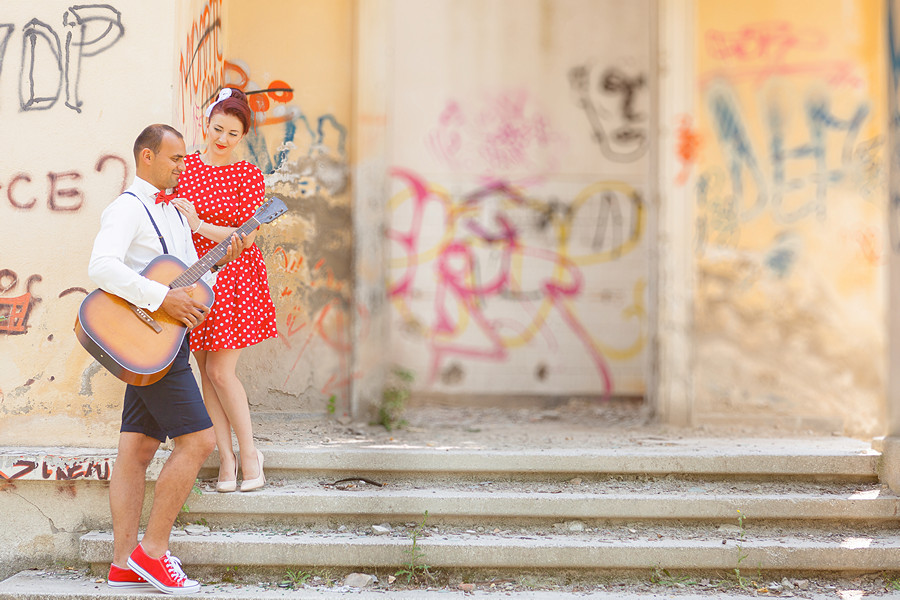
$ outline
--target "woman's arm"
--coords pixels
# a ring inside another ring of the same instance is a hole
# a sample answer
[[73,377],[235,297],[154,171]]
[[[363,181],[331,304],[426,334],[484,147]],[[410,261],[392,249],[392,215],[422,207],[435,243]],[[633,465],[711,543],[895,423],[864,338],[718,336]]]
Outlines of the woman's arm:
[[[195,208],[191,202],[184,198],[175,198],[172,202],[183,216],[184,215],[192,232],[201,235],[217,243],[229,238],[237,229],[233,227],[217,226],[201,221],[196,212]],[[254,230],[244,237],[244,247],[248,247],[253,244],[258,230]]]

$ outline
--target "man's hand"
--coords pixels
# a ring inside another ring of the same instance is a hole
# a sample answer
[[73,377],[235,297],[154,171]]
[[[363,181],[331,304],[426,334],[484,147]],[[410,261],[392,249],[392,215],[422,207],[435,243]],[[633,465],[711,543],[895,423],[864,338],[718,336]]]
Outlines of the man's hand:
[[202,323],[208,313],[209,308],[191,297],[190,291],[197,286],[194,284],[190,286],[175,288],[168,291],[161,307],[169,316],[181,322],[189,329],[191,329]]
[[251,244],[252,240],[248,244],[247,239],[247,233],[239,237],[237,233],[233,233],[225,255],[221,260],[216,263],[220,267],[237,258],[245,248]]

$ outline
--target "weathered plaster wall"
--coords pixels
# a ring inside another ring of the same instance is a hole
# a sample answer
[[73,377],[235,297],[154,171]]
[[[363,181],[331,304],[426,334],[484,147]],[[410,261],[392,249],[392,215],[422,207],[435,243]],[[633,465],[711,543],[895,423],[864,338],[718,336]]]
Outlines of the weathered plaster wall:
[[260,120],[242,151],[265,171],[269,190],[286,200],[292,212],[264,230],[258,241],[267,258],[281,337],[246,351],[240,370],[255,409],[325,414],[329,408],[346,413],[350,396],[351,217],[348,169],[352,32],[351,2],[269,2],[263,12],[252,2],[209,0],[158,4],[126,0],[114,4],[73,6],[64,2],[8,2],[0,22],[0,110],[9,147],[0,164],[0,218],[4,224],[5,240],[0,258],[0,444],[11,444],[114,445],[123,385],[94,362],[73,337],[72,328],[79,303],[93,287],[85,271],[100,212],[133,178],[132,139],[150,121],[179,125],[191,149],[204,145],[199,116],[224,80],[248,91]]
[[[88,531],[111,527],[107,483],[115,458],[115,451],[108,449],[81,449],[42,447],[19,447],[15,448],[0,448],[0,579],[26,568],[40,568],[52,565],[74,565],[79,563],[79,538]],[[155,480],[166,457],[161,451],[148,470],[148,479]],[[147,485],[142,518],[146,522],[152,498],[153,485]]]
[[173,102],[174,1],[149,3],[132,0],[92,5],[50,0],[37,3],[24,0],[8,0],[0,17],[0,112],[5,150],[0,158],[0,219],[4,236],[0,258],[0,445],[35,444],[105,445],[116,437],[122,385],[102,370],[78,344],[72,330],[78,306],[92,286],[87,276],[87,262],[101,211],[127,185],[134,173],[131,145],[138,132],[149,122],[170,122]]
[[885,271],[888,234],[885,230],[886,78],[883,2],[804,1],[739,3],[697,0],[697,112],[681,123],[685,170],[695,169],[697,279],[694,341],[696,345],[695,414],[700,420],[761,420],[864,434],[880,434],[884,417],[885,371]]
[[393,22],[389,112],[391,177],[389,294],[392,303],[391,358],[415,373],[419,391],[452,394],[641,395],[645,392],[647,340],[648,235],[650,148],[654,140],[654,79],[649,40],[654,34],[649,1],[568,0],[564,2],[536,0],[397,0],[391,4]]
[[[109,475],[124,385],[102,370],[74,339],[73,326],[78,305],[93,286],[87,276],[87,262],[102,210],[130,181],[135,171],[131,149],[134,138],[147,123],[172,121],[175,12],[173,1],[148,3],[132,0],[92,5],[58,1],[8,0],[0,17],[0,120],[5,151],[0,156],[0,217],[5,241],[0,246],[0,447],[14,447],[0,451],[0,578],[24,568],[77,562],[79,535],[109,523],[107,479]],[[106,447],[77,460],[63,459],[53,445]]]
[[262,230],[257,242],[265,256],[278,319],[279,338],[245,350],[239,371],[255,411],[282,411],[324,415],[331,410],[339,415],[349,412],[352,378],[352,230],[349,166],[353,62],[353,16],[351,0],[282,0],[260,3],[247,0],[230,0],[224,4],[225,44],[224,81],[247,91],[257,115],[257,125],[240,147],[245,158],[260,167],[266,176],[267,194],[283,198],[291,212]]

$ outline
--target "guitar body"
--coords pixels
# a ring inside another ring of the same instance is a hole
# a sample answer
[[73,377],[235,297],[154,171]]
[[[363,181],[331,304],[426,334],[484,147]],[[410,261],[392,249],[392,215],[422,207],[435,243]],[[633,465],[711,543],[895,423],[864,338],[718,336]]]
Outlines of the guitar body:
[[[172,318],[161,309],[152,312],[144,311],[160,328],[159,333],[136,314],[129,303],[113,294],[97,289],[88,295],[81,303],[75,325],[75,333],[78,340],[93,357],[118,378],[127,383],[138,386],[150,385],[163,377],[169,369],[183,342],[187,329],[183,323]],[[141,273],[145,277],[168,286],[186,270],[184,263],[170,255],[161,255],[152,261]],[[213,291],[204,281],[198,280],[191,293],[192,297],[206,306],[211,308],[214,298]]]

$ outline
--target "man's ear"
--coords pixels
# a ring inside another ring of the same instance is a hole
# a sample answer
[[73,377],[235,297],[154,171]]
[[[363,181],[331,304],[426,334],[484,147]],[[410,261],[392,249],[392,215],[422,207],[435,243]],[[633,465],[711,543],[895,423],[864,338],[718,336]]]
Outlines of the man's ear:
[[145,147],[141,150],[139,155],[142,162],[149,164],[153,157],[153,153],[151,149]]

